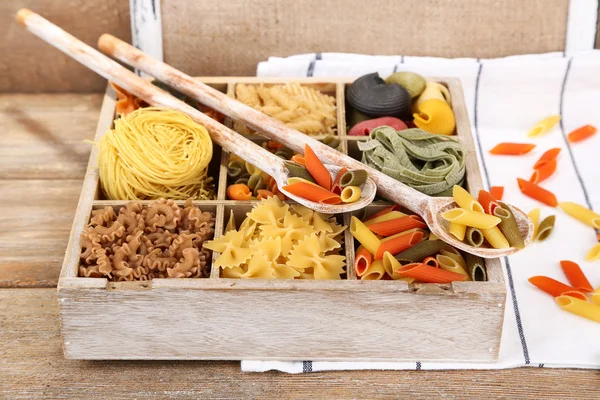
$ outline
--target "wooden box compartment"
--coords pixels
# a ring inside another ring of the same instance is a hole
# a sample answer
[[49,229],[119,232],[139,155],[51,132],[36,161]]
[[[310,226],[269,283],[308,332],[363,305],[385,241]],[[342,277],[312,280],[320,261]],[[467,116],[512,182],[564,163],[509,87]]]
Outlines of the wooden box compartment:
[[[347,258],[346,276],[340,281],[235,279],[221,278],[218,270],[212,269],[210,278],[163,279],[141,282],[110,282],[103,278],[86,278],[77,276],[80,248],[79,234],[88,222],[92,210],[106,206],[120,207],[128,201],[103,199],[98,186],[97,151],[94,147],[91,155],[62,270],[58,290],[65,357],[73,359],[226,359],[366,361],[419,361],[492,362],[497,360],[503,323],[506,292],[500,260],[486,260],[488,282],[456,282],[448,285],[426,284],[408,284],[401,281],[360,281],[351,267],[355,249],[354,240],[347,230],[344,235],[343,253]],[[232,201],[226,199],[228,153],[215,147],[213,166],[218,161],[217,200],[193,202],[203,210],[214,212],[216,216],[215,237],[221,235],[232,209],[239,223],[255,203],[248,201]],[[449,87],[457,122],[457,135],[467,149],[467,185],[472,192],[483,187],[460,85],[457,79],[433,78]],[[340,150],[358,159],[356,141],[364,139],[346,136],[344,88],[351,80],[328,81],[316,78],[294,79],[335,93],[337,104],[337,134],[341,142]],[[198,78],[233,97],[236,83],[275,84],[289,82],[284,78]],[[115,113],[115,92],[108,86],[95,138],[96,142],[112,126]],[[383,201],[376,201],[361,213],[370,214],[389,204]],[[349,225],[351,214],[336,215],[338,222]],[[262,142],[263,138],[252,136],[252,140]]]

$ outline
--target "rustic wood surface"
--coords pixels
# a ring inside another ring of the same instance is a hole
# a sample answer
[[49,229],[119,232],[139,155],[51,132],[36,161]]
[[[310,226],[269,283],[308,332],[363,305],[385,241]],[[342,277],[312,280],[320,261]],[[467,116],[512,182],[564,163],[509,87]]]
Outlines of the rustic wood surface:
[[[237,362],[104,362],[69,361],[63,358],[59,328],[56,289],[44,287],[56,282],[78,196],[87,155],[77,168],[82,172],[78,178],[59,170],[46,179],[33,176],[25,168],[22,176],[14,175],[0,181],[0,219],[3,243],[0,252],[0,282],[7,287],[27,286],[33,289],[0,289],[0,398],[14,399],[53,398],[158,398],[309,398],[318,393],[318,398],[413,398],[488,399],[543,398],[570,399],[597,398],[600,385],[600,371],[530,368],[493,371],[354,371],[290,375],[273,372],[260,374],[241,373]],[[3,99],[17,110],[27,109],[36,103],[40,112],[31,118],[41,126],[62,126],[57,147],[93,137],[100,108],[101,96],[74,95],[56,96],[10,95]],[[20,132],[14,131],[10,142],[1,136],[2,146],[26,137],[36,137],[27,124]],[[30,233],[42,239],[48,256],[33,248],[39,244],[28,240]],[[59,116],[53,112],[41,112],[53,109],[59,101],[63,101],[65,112]],[[9,126],[13,121],[4,112],[0,117],[0,126]],[[43,226],[22,220],[29,215],[35,216]],[[53,163],[40,160],[38,166],[40,170],[51,167]],[[18,162],[29,165],[36,160],[21,158]],[[82,124],[76,125],[68,123],[75,118],[81,118]],[[13,257],[17,254],[27,255],[31,252],[38,253],[32,257]],[[6,268],[11,258],[21,260]],[[38,148],[47,146],[44,141],[39,141]],[[19,235],[10,235],[15,229]]]

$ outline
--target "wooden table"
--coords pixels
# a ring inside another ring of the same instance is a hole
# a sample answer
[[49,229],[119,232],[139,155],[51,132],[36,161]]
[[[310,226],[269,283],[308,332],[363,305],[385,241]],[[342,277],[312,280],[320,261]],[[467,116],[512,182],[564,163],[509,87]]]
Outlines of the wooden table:
[[600,371],[533,368],[492,371],[355,371],[291,375],[274,372],[258,374],[242,373],[238,362],[93,362],[64,360],[62,353],[55,288],[90,148],[84,140],[93,138],[101,103],[101,94],[26,95],[22,94],[1,94],[0,100],[0,276],[0,398],[168,398],[324,398],[473,398],[530,398],[591,399],[600,397]]

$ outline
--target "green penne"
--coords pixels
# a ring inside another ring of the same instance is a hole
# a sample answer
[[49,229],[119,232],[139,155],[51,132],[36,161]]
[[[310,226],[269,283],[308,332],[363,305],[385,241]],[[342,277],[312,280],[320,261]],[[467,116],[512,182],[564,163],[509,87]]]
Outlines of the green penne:
[[229,162],[227,166],[227,173],[229,177],[236,178],[243,174],[243,173],[247,171],[245,169],[244,162],[245,161],[236,159]]
[[514,216],[509,206],[502,202],[499,203],[501,207],[496,207],[493,214],[501,219],[501,221],[497,226],[504,235],[511,246],[521,249],[525,247],[524,241]]
[[467,266],[467,271],[471,277],[472,281],[487,281],[487,272],[484,261],[481,257],[476,256],[469,253],[465,253],[465,258]]
[[555,220],[555,216],[553,215],[545,218],[539,225],[536,240],[541,241],[543,241],[549,237],[552,232],[554,228]]
[[471,227],[467,227],[465,235],[465,241],[469,244],[474,247],[479,247],[483,244],[484,240],[484,238],[483,234],[480,229]]
[[442,249],[450,247],[445,243],[440,240],[426,240],[418,243],[412,247],[394,256],[401,263],[407,263],[420,262],[427,257],[434,255],[440,252],[441,248]]
[[290,177],[297,177],[302,178],[314,183],[315,181],[314,179],[306,169],[306,168],[299,164],[291,161],[284,161],[285,166],[286,166],[289,171],[290,175]]
[[368,175],[365,170],[353,170],[347,172],[340,178],[339,185],[343,188],[347,186],[356,186],[360,187],[361,185],[365,183]]

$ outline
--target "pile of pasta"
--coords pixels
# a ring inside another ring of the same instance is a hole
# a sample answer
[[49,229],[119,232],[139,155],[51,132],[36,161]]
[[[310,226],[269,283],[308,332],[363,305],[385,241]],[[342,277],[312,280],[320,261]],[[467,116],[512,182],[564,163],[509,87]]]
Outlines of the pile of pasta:
[[479,191],[478,201],[461,186],[453,186],[453,197],[458,206],[442,213],[442,217],[449,222],[448,232],[456,238],[474,247],[480,247],[486,243],[491,247],[499,249],[513,247],[520,249],[525,247],[524,240],[510,207],[494,198],[489,192],[483,190]]
[[[327,95],[314,88],[294,82],[281,85],[269,85],[271,86],[238,83],[235,87],[235,96],[237,100],[266,114],[282,122],[289,127],[309,135],[316,135],[337,134],[337,114],[335,97]],[[244,134],[253,133],[243,124],[236,122],[233,128],[238,132]]]
[[145,206],[138,202],[129,202],[116,213],[113,207],[92,211],[91,219],[81,236],[82,251],[80,257],[79,275],[85,277],[104,277],[112,281],[149,280],[155,278],[178,278],[209,277],[211,253],[201,247],[205,241],[212,238],[214,233],[215,217],[211,212],[203,212],[188,199],[182,209],[172,200],[160,199]]
[[440,240],[427,230],[427,226],[419,216],[406,214],[399,211],[397,206],[391,206],[370,216],[362,221],[355,216],[351,218],[350,232],[360,245],[356,250],[354,269],[358,278],[364,280],[401,280],[410,283],[433,283],[444,284],[456,281],[487,281],[487,271],[482,258],[469,254],[462,255],[459,251]]
[[600,286],[595,291],[578,264],[568,260],[561,260],[560,264],[563,272],[570,284],[570,286],[547,276],[533,276],[528,281],[538,288],[554,297],[557,305],[566,311],[600,323]]
[[273,196],[260,201],[247,215],[243,222],[236,228],[234,211],[232,211],[222,236],[204,243],[204,248],[221,253],[215,261],[215,268],[221,268],[221,277],[228,278],[295,279],[340,279],[345,272],[345,257],[341,255],[343,238],[343,233],[346,227],[338,224],[334,217],[316,212],[298,204],[285,204],[277,197]]

